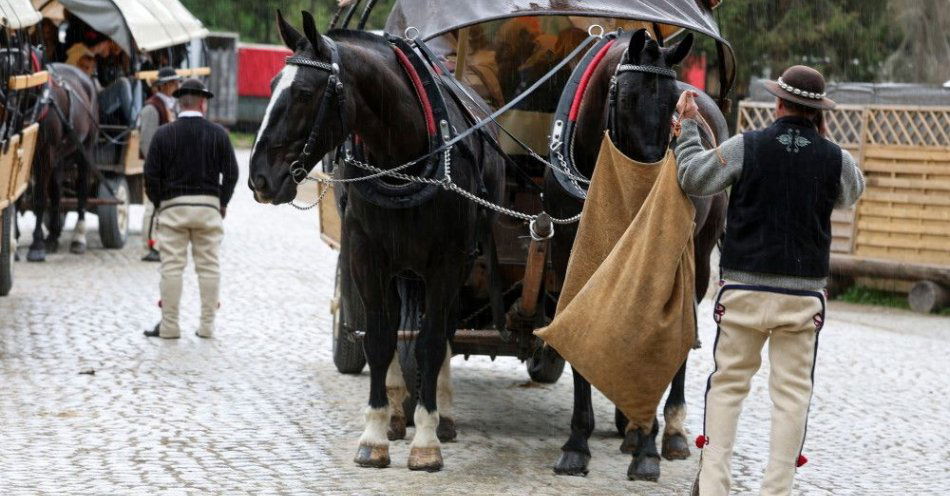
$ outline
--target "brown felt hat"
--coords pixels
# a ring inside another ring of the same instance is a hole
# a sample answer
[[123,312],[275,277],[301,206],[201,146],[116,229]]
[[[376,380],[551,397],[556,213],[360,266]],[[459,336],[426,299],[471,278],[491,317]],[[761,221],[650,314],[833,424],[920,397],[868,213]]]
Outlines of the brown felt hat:
[[199,80],[194,78],[190,78],[185,80],[177,90],[173,93],[173,97],[178,98],[184,95],[191,94],[203,97],[209,99],[213,98],[214,94],[206,88],[204,84]]
[[764,83],[766,89],[772,94],[784,100],[790,101],[808,107],[823,110],[829,110],[835,107],[836,103],[825,96],[825,82],[821,73],[814,69],[803,65],[795,65],[785,70],[782,75],[775,81],[768,81]]

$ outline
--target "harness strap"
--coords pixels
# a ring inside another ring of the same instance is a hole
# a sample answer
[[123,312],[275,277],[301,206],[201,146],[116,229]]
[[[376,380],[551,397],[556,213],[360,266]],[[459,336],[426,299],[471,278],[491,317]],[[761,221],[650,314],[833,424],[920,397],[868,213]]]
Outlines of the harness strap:
[[609,48],[615,44],[616,40],[614,39],[607,42],[598,52],[588,65],[583,74],[574,96],[571,106],[568,118],[570,122],[576,122],[582,100],[594,71],[602,60],[606,55]]
[[424,88],[420,77],[405,53],[395,44],[390,44],[398,60],[409,77],[417,97],[422,107],[426,124],[427,132],[431,136],[437,133],[436,125],[430,100]]

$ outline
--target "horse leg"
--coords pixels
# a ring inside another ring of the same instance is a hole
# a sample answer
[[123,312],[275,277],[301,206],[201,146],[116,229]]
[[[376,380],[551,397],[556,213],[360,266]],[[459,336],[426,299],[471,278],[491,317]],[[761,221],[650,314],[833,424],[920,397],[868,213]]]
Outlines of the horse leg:
[[669,393],[664,408],[665,426],[662,441],[662,456],[668,460],[687,459],[690,455],[684,423],[686,416],[685,394],[684,394],[686,370],[687,365],[685,360],[672,380]]
[[571,433],[568,440],[561,448],[562,452],[554,467],[554,473],[561,475],[586,475],[588,471],[588,465],[591,455],[588,444],[588,440],[594,430],[595,422],[591,396],[591,384],[585,379],[572,367],[574,383],[574,397],[573,412],[570,425]]
[[408,391],[399,360],[398,352],[393,357],[390,363],[386,378],[386,391],[391,413],[389,428],[387,432],[387,437],[390,441],[404,439],[406,434],[407,418],[404,409],[404,402],[408,395]]
[[[361,299],[366,302],[364,316],[366,334],[363,341],[364,350],[370,370],[370,390],[369,403],[365,413],[365,425],[354,461],[359,466],[365,467],[386,468],[390,463],[387,431],[390,419],[389,403],[387,398],[386,375],[395,354],[400,312],[400,301],[393,284],[379,275],[387,273],[380,267],[362,262],[373,258],[356,256],[351,267],[355,285]],[[355,242],[353,246],[358,246],[361,240]]]
[[447,342],[445,358],[440,368],[437,383],[437,404],[440,416],[437,430],[437,434],[440,441],[447,442],[456,439],[457,435],[453,412],[452,414],[454,393],[452,385],[451,372],[451,361],[452,355],[451,344]]
[[659,431],[658,421],[655,417],[651,430],[640,427],[636,427],[630,422],[623,443],[633,447],[632,459],[627,472],[628,479],[633,480],[657,481],[660,475],[659,456],[656,445],[656,438]]
[[447,338],[450,326],[455,326],[458,319],[457,291],[463,281],[462,277],[440,274],[438,277],[426,277],[425,312],[421,330],[418,336],[415,349],[417,366],[419,372],[418,401],[414,414],[415,432],[410,448],[408,466],[409,470],[440,471],[443,466],[440,440],[437,433],[440,422],[437,391],[440,372],[447,358]]
[[46,247],[47,251],[54,253],[58,252],[59,246],[59,239],[62,233],[63,227],[60,216],[61,208],[63,173],[63,167],[57,167],[53,170],[49,186],[49,209],[48,213],[49,233],[46,239]]
[[46,252],[43,220],[46,208],[46,201],[48,194],[48,184],[50,180],[50,153],[48,147],[36,148],[37,158],[34,162],[33,207],[33,212],[36,219],[32,242],[28,251],[27,258],[28,262],[41,262],[46,260]]
[[77,199],[77,213],[78,217],[71,241],[70,248],[71,253],[78,254],[84,254],[87,248],[85,215],[87,199],[88,177],[89,170],[85,161],[81,156],[77,161],[77,185],[76,189]]

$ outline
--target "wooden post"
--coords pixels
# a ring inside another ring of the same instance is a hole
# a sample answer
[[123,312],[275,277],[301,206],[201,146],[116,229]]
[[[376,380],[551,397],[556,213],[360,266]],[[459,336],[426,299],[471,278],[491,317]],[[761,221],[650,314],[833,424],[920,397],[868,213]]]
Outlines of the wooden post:
[[923,313],[930,313],[950,305],[950,291],[932,281],[924,280],[916,283],[912,288],[908,295],[908,302],[911,308],[915,311]]
[[522,285],[521,308],[521,314],[525,317],[533,317],[536,312],[543,280],[546,271],[547,253],[550,238],[553,233],[553,224],[549,215],[542,212],[533,223],[532,240],[529,247],[525,272]]

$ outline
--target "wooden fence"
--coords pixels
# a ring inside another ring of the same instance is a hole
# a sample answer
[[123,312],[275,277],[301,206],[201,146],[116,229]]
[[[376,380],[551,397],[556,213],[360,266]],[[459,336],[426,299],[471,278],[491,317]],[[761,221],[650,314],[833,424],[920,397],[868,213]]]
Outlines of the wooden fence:
[[[942,268],[950,267],[950,107],[930,107],[887,105],[842,105],[825,113],[831,137],[855,157],[866,177],[866,190],[856,207],[846,210],[836,210],[833,215],[833,253],[855,258],[934,266]],[[737,128],[738,132],[765,127],[772,122],[774,104],[761,102],[740,102]]]

